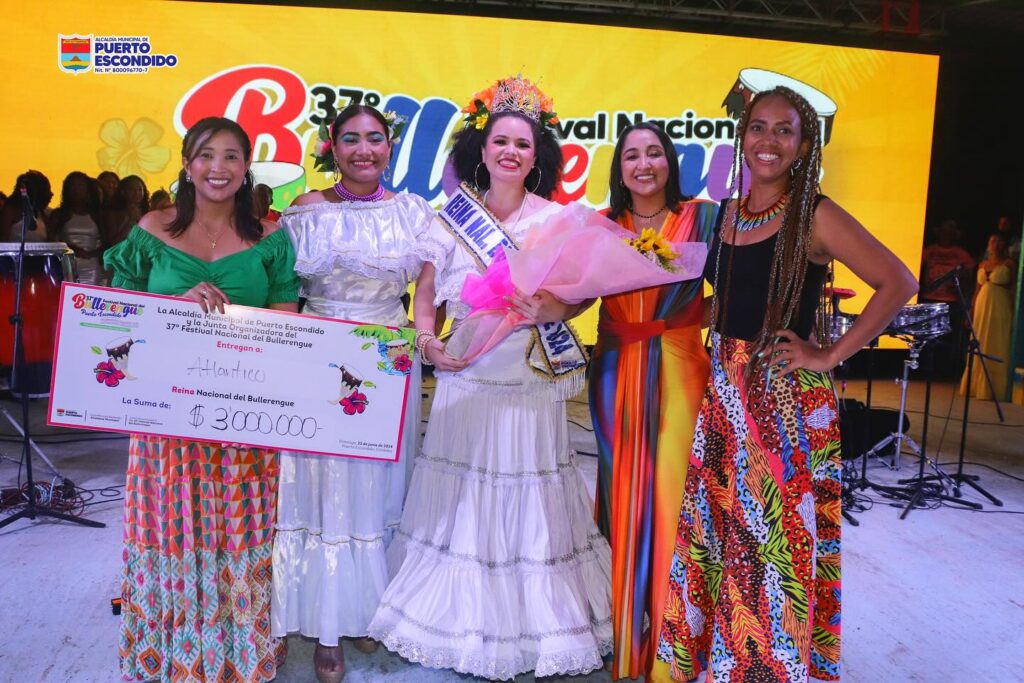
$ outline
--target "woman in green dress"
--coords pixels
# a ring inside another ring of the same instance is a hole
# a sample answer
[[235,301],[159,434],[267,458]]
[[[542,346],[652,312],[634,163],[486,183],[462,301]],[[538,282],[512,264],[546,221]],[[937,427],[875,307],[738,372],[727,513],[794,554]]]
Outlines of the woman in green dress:
[[[270,576],[278,468],[277,451],[145,435],[131,435],[125,503],[123,598],[120,649],[122,675],[129,680],[158,680],[164,683],[219,681],[270,681],[277,674],[270,630]],[[254,216],[250,139],[237,123],[223,118],[205,118],[193,125],[184,137],[176,205],[144,215],[125,240],[105,253],[106,266],[114,272],[113,287],[190,298],[206,312],[224,310],[225,303],[297,311],[298,282],[290,240],[277,226]]]

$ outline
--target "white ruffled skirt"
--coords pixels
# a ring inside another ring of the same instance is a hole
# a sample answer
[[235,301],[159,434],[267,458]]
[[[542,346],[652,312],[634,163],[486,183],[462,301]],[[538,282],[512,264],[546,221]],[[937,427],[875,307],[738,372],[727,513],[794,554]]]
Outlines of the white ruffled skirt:
[[[282,451],[278,500],[278,515],[273,554],[273,591],[271,615],[272,636],[282,637],[292,632],[316,638],[325,646],[335,646],[340,637],[364,637],[390,579],[385,552],[400,522],[407,485],[417,447],[422,403],[419,360],[415,361],[410,377],[399,461],[395,463]],[[350,312],[313,309],[313,313],[351,319],[361,319]]]
[[602,667],[602,656],[611,650],[610,549],[593,522],[591,502],[571,454],[564,402],[554,401],[552,388],[523,375],[525,339],[521,331],[459,375],[440,372],[422,453],[417,457],[401,526],[387,554],[393,576],[368,633],[405,658],[433,668],[444,668],[492,679],[508,679],[530,670],[541,676],[581,674]]

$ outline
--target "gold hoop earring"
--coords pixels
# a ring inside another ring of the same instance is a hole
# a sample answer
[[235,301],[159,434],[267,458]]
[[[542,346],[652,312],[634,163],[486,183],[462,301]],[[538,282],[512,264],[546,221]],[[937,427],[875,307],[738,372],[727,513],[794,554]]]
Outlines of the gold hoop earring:
[[539,173],[534,188],[526,188],[524,182],[524,187],[527,191],[531,193],[535,193],[539,187],[542,177],[542,168],[535,166],[530,171],[535,170]]
[[340,182],[341,178],[341,175],[336,166],[333,172],[332,177],[332,178],[335,183]]
[[474,171],[474,184],[477,189],[482,189],[482,183],[480,182],[479,173],[480,167],[484,166],[484,162],[480,161]]

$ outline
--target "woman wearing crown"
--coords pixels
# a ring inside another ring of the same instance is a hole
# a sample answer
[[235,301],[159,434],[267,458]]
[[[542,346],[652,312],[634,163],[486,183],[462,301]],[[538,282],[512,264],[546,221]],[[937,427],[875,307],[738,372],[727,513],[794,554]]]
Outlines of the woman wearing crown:
[[[610,647],[610,549],[592,521],[589,498],[570,451],[564,400],[581,389],[586,358],[565,321],[586,307],[566,304],[544,291],[510,298],[509,305],[528,322],[470,364],[454,358],[434,335],[437,307],[445,304],[457,327],[469,310],[459,297],[467,274],[483,271],[502,244],[516,243],[564,209],[549,200],[560,174],[561,154],[552,129],[556,120],[549,97],[520,77],[505,79],[476,95],[466,109],[466,126],[458,133],[449,159],[463,184],[451,197],[416,250],[426,261],[417,284],[414,304],[418,351],[437,368],[437,387],[422,451],[417,459],[402,522],[387,557],[394,576],[368,632],[388,648],[422,665],[501,680],[532,670],[537,677],[583,673],[599,668]],[[551,334],[537,335],[538,324]]]
[[[282,452],[276,543],[274,547],[272,633],[277,637],[297,632],[318,639],[313,661],[317,680],[337,682],[344,676],[344,661],[338,639],[349,636],[360,651],[372,651],[377,645],[366,638],[368,625],[388,580],[385,551],[399,520],[419,422],[419,369],[406,358],[397,366],[411,371],[400,459],[394,463],[331,457],[297,452]],[[395,326],[409,325],[401,297],[420,271],[420,261],[411,250],[434,216],[424,199],[410,194],[395,195],[383,188],[380,177],[388,165],[404,119],[363,105],[351,105],[339,113],[330,126],[323,125],[315,156],[320,170],[333,170],[341,176],[333,187],[300,195],[279,219],[295,246],[296,270],[301,277],[306,314]],[[339,419],[361,381],[347,368],[339,367]]]

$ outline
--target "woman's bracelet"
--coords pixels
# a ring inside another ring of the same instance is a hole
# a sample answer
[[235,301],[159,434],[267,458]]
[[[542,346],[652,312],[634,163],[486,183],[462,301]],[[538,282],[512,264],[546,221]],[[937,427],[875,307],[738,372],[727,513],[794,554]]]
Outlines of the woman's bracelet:
[[416,333],[414,347],[420,356],[422,364],[427,365],[433,365],[426,357],[426,346],[432,341],[437,338],[433,332],[426,330],[417,330]]

